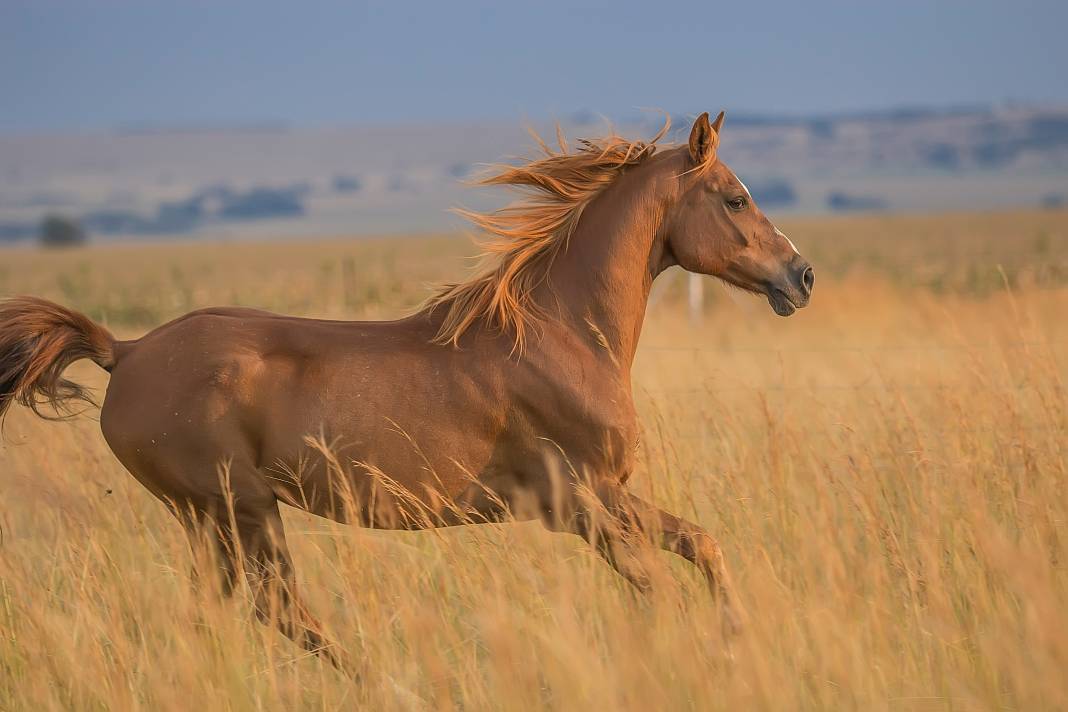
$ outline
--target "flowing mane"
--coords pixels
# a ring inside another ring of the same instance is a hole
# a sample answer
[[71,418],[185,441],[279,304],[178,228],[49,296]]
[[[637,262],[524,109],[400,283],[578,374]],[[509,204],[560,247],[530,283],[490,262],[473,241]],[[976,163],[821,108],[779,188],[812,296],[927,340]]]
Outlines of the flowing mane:
[[614,134],[596,139],[582,139],[575,150],[569,150],[561,129],[557,127],[558,150],[551,147],[532,131],[542,155],[519,166],[495,166],[493,173],[477,181],[477,185],[517,187],[524,196],[518,201],[494,212],[482,213],[459,209],[454,212],[469,220],[485,234],[487,239],[480,241],[482,265],[473,277],[465,281],[445,285],[425,305],[425,309],[446,309],[445,318],[435,338],[436,343],[455,344],[470,327],[480,320],[501,332],[514,332],[516,349],[522,349],[527,327],[541,316],[531,297],[533,291],[544,280],[555,257],[567,243],[587,205],[629,167],[639,163],[656,152],[656,144],[668,131],[671,122],[667,118],[662,128],[649,141],[629,140]]

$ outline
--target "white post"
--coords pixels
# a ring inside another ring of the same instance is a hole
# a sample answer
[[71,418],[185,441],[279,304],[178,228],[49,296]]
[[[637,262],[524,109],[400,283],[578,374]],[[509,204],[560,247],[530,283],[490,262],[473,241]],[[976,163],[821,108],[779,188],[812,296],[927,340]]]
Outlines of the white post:
[[693,273],[689,273],[688,296],[690,320],[692,324],[697,324],[701,322],[703,314],[703,281],[700,275]]

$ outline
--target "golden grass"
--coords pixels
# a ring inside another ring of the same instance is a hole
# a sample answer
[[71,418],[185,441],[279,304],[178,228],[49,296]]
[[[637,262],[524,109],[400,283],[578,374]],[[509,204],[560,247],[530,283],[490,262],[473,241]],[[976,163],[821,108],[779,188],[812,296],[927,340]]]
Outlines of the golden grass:
[[[367,659],[372,676],[356,685],[251,619],[247,599],[224,604],[191,590],[186,540],[170,517],[113,459],[91,417],[57,425],[12,412],[0,450],[0,709],[466,709],[1055,709],[1068,707],[1068,459],[1065,379],[1068,356],[1068,213],[1044,213],[812,220],[784,226],[817,268],[813,306],[786,321],[760,301],[711,288],[704,322],[696,329],[685,320],[678,274],[657,290],[633,376],[645,431],[634,489],[719,535],[751,626],[727,657],[714,609],[696,572],[665,556],[661,590],[642,601],[580,541],[527,524],[388,534],[341,527],[288,511],[287,522],[302,587],[334,637]],[[127,335],[203,304],[240,303],[317,316],[388,317],[419,303],[427,280],[457,277],[467,244],[447,237],[393,241],[108,247],[68,253],[0,252],[0,294],[34,292],[86,310]],[[105,376],[86,365],[76,375],[102,387]]]

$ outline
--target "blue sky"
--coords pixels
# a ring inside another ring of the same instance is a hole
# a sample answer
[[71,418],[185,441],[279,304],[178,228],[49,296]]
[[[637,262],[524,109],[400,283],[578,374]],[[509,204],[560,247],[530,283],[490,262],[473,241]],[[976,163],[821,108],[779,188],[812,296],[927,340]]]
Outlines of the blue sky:
[[416,122],[562,116],[581,109],[621,117],[646,106],[684,112],[723,108],[738,112],[822,113],[913,105],[944,106],[1008,101],[1068,103],[1068,2],[961,0],[870,2],[656,1],[596,3],[548,0],[408,3],[239,0],[0,0],[0,131],[96,130],[131,124],[201,125],[279,122],[295,125]]

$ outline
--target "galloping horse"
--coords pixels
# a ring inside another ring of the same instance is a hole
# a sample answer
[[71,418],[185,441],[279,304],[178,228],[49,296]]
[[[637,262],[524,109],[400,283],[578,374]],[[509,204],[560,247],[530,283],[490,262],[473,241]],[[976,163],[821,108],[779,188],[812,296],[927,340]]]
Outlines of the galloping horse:
[[624,486],[634,466],[639,427],[632,398],[630,373],[653,280],[673,264],[765,296],[776,313],[786,317],[809,302],[814,272],[789,240],[758,209],[744,184],[716,156],[724,114],[711,123],[706,112],[693,123],[688,145],[656,150],[669,125],[646,143],[610,136],[556,149],[541,143],[543,155],[523,165],[502,167],[484,183],[519,187],[526,198],[489,214],[466,213],[490,238],[487,262],[471,280],[446,286],[413,316],[390,322],[342,322],[295,318],[242,308],[210,308],[189,313],[133,341],[121,341],[85,316],[44,300],[25,296],[0,302],[0,417],[15,400],[40,412],[43,405],[62,409],[91,396],[61,374],[75,360],[89,359],[112,374],[100,415],[101,430],[115,455],[142,485],[168,505],[191,536],[206,536],[218,549],[224,591],[229,592],[242,572],[252,587],[257,615],[306,648],[337,662],[336,651],[298,597],[279,510],[279,502],[329,518],[375,528],[414,529],[520,518],[539,519],[552,529],[584,535],[625,578],[642,590],[651,584],[636,547],[647,540],[696,564],[711,585],[728,631],[739,625],[720,548],[708,531],[632,496]]

